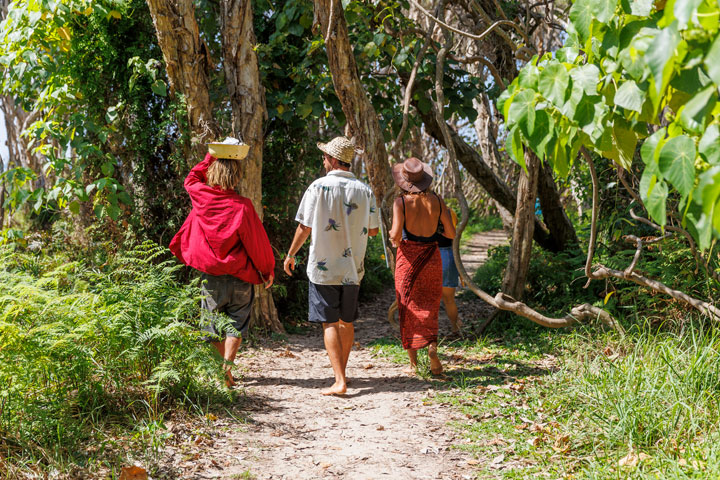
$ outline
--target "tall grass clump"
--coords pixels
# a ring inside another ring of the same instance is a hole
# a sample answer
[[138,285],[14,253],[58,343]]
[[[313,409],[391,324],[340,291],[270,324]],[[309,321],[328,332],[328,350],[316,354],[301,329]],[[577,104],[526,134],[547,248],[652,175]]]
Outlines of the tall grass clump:
[[164,409],[180,401],[194,401],[216,395],[216,381],[221,370],[194,326],[198,315],[199,288],[197,281],[184,285],[176,280],[177,269],[184,268],[168,256],[167,250],[152,243],[146,243],[118,256],[112,256],[102,265],[71,261],[59,254],[55,256],[6,248],[0,252],[0,425],[0,443],[4,456],[30,462],[77,462],[90,439],[97,439],[105,428],[144,417],[161,416]]
[[578,444],[587,447],[600,459],[608,454],[618,458],[631,451],[643,453],[667,462],[682,470],[679,466],[694,461],[700,475],[707,475],[712,471],[720,476],[720,465],[712,461],[720,456],[720,333],[692,321],[679,332],[651,332],[647,330],[629,337],[618,345],[607,347],[603,353],[589,350],[580,356],[583,361],[571,362],[562,374],[551,400],[566,413]]

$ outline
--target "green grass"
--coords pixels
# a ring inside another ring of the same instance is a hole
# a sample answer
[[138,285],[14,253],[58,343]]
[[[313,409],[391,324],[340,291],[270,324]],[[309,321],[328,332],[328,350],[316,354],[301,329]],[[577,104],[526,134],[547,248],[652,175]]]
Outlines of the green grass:
[[[633,478],[720,478],[720,332],[694,320],[678,331],[660,331],[649,326],[632,329],[625,338],[591,327],[554,331],[535,326],[523,320],[513,319],[493,325],[488,337],[442,344],[439,350],[451,382],[437,384],[432,401],[450,404],[465,415],[466,420],[455,424],[468,441],[457,446],[476,454],[478,461],[477,478],[501,478],[518,479],[531,477],[604,479]],[[373,347],[377,354],[387,356],[395,361],[405,361],[400,347],[384,340]]]

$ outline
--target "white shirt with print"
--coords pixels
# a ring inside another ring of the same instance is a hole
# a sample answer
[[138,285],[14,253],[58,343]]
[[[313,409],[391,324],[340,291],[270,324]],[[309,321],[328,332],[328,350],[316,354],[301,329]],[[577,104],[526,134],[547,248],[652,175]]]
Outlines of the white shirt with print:
[[355,177],[351,171],[333,170],[311,184],[304,194],[295,219],[301,224],[312,228],[307,271],[309,279],[312,283],[324,285],[359,285],[364,273],[364,262],[369,230],[379,227],[379,218],[375,198],[370,188]]

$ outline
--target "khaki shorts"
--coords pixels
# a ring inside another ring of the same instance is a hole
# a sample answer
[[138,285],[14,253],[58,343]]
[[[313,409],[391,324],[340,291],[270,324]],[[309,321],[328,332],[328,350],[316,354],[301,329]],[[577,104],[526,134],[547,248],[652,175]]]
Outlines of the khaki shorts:
[[202,312],[201,329],[207,332],[206,341],[218,341],[227,337],[240,338],[246,335],[249,327],[249,320],[254,294],[254,285],[250,284],[230,275],[216,276],[203,273],[201,277],[202,284],[201,289],[205,297],[201,302]]

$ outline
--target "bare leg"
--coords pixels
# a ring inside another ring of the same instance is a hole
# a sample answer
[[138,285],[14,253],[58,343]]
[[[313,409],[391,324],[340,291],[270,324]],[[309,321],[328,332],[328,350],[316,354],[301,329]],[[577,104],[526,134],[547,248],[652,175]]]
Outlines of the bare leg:
[[223,342],[212,342],[215,347],[221,355],[225,363],[224,367],[225,373],[226,384],[229,388],[235,386],[235,382],[232,373],[232,369],[237,352],[241,344],[242,338],[226,337]]
[[458,311],[455,299],[455,287],[442,287],[442,299],[446,313],[451,323],[451,330],[456,333],[460,331],[462,323],[458,318]]
[[343,363],[344,358],[340,330],[340,321],[333,323],[323,323],[324,335],[324,341],[326,349],[335,377],[335,383],[327,389],[322,390],[322,395],[331,395],[344,394],[347,389],[345,370]]
[[430,366],[431,372],[435,375],[440,375],[443,371],[443,367],[439,359],[437,352],[437,343],[431,343],[428,347],[428,355],[430,362]]
[[417,349],[407,349],[410,364],[407,368],[402,371],[409,375],[417,375]]
[[342,350],[342,368],[345,373],[350,353],[353,345],[354,339],[354,327],[353,323],[343,321],[339,319],[339,331]]

